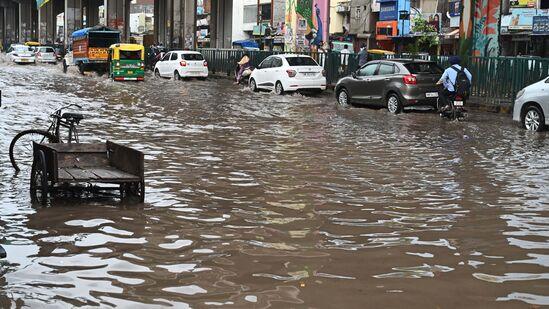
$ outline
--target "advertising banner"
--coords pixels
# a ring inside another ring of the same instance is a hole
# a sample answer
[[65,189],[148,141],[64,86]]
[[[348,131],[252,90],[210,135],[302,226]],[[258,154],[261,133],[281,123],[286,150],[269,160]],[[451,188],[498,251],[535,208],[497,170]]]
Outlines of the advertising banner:
[[535,35],[549,35],[549,16],[534,16],[533,19],[532,33]]
[[380,1],[380,7],[379,20],[382,21],[394,20],[398,20],[398,12],[397,1]]
[[520,7],[527,8],[525,7],[531,8],[535,8],[536,6],[536,1],[534,0],[510,0],[510,6],[513,7]]
[[501,22],[501,32],[506,33],[513,31],[531,31],[533,27],[534,20],[534,16],[549,16],[548,12],[545,10],[541,10],[526,8],[513,8],[510,15],[503,15]]
[[449,15],[452,17],[460,16],[461,6],[461,1],[450,1],[449,4]]

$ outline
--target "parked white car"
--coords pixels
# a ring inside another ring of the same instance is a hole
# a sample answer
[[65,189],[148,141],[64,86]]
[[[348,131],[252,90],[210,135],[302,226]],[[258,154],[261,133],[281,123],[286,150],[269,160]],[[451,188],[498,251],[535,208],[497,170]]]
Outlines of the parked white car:
[[16,44],[18,45],[11,45],[7,52],[8,59],[16,63],[35,63],[35,55],[30,46],[22,45]]
[[524,128],[531,131],[542,131],[546,125],[549,125],[549,78],[546,78],[538,82],[528,86],[518,92],[517,95],[514,106],[513,115],[513,120],[521,123]]
[[45,46],[37,46],[39,47],[35,47],[35,58],[36,62],[49,63],[57,64],[56,54],[55,51],[53,47]]
[[208,64],[201,53],[193,51],[172,51],[165,54],[163,58],[156,63],[154,70],[155,76],[160,77],[172,77],[177,80],[189,77],[197,77],[203,79],[208,78]]
[[259,89],[274,90],[276,94],[282,94],[286,92],[301,90],[311,90],[320,92],[326,89],[326,75],[324,70],[314,59],[309,56],[290,54],[282,54],[280,55],[273,55],[268,57],[252,72],[249,82],[252,91],[258,91]]

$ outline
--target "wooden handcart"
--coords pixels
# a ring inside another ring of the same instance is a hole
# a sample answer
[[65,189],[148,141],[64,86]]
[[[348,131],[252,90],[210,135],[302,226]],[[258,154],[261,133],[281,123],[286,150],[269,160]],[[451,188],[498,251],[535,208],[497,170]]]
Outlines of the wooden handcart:
[[33,143],[33,150],[34,157],[31,172],[31,195],[45,202],[48,195],[55,192],[62,187],[68,187],[72,185],[78,185],[89,184],[88,188],[92,188],[96,184],[115,184],[109,188],[120,190],[121,197],[136,196],[143,203],[145,194],[144,171],[144,154],[137,150],[112,142],[108,141],[104,143],[77,143],[65,144],[61,143],[45,144]]

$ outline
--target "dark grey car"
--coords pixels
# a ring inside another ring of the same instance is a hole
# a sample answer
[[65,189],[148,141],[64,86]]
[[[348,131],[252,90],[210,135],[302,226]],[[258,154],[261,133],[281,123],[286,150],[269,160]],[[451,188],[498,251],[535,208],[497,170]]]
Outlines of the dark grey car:
[[436,107],[440,86],[436,85],[444,71],[434,62],[420,60],[400,59],[392,59],[390,60],[375,60],[367,63],[350,76],[343,78],[336,83],[335,92],[339,104],[346,105],[352,103],[373,105],[387,108],[392,113],[398,113],[406,106],[428,105]]

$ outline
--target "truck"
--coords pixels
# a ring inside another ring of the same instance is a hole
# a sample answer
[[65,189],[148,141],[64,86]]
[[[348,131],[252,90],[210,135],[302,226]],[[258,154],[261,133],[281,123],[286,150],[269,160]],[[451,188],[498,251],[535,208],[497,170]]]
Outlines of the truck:
[[120,31],[102,26],[96,26],[75,31],[72,35],[72,42],[69,46],[66,54],[63,60],[63,72],[66,73],[69,66],[77,66],[82,75],[86,71],[95,71],[99,73],[107,72],[109,67],[108,58],[108,53],[109,47],[113,44],[120,43]]

